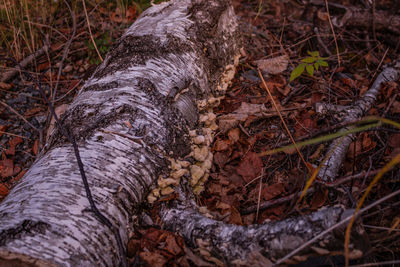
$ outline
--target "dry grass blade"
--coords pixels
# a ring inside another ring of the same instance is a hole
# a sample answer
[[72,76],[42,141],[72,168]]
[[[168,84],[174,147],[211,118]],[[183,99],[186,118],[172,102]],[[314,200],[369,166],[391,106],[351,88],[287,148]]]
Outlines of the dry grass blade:
[[[287,260],[294,256],[305,248],[309,246],[330,232],[339,227],[350,221],[353,217],[353,215],[352,215],[345,218],[341,221],[324,231],[319,234],[294,250],[276,262],[275,265],[278,265],[283,263]],[[359,211],[357,215],[360,215],[370,209],[378,205],[387,200],[400,194],[400,190],[398,190],[376,201],[364,208]]]
[[331,28],[335,43],[336,47],[337,56],[338,62],[338,67],[340,67],[341,63],[339,49],[336,36],[333,25],[331,19],[330,13],[329,10],[328,2],[329,1],[325,0],[326,10],[327,10],[329,23]]
[[258,69],[258,73],[265,88],[270,98],[272,103],[280,118],[285,128],[285,129],[291,140],[296,149],[296,150],[304,164],[310,173],[312,172],[311,168],[308,166],[301,152],[296,144],[296,143],[288,128],[284,119],[268,87],[264,79],[260,69]]
[[97,46],[94,40],[91,30],[90,23],[86,7],[85,2],[85,0],[82,0],[83,6],[83,7],[85,14],[88,26],[88,28],[91,40],[93,44],[95,49],[98,56],[102,63],[104,61],[99,51],[98,50]]
[[368,196],[372,189],[375,184],[381,179],[383,175],[396,165],[400,163],[400,154],[399,154],[394,158],[389,162],[389,163],[384,166],[369,185],[360,200],[352,217],[351,218],[346,230],[345,237],[344,250],[345,248],[345,262],[346,266],[349,266],[349,251],[350,235],[352,226],[357,215],[367,196]]

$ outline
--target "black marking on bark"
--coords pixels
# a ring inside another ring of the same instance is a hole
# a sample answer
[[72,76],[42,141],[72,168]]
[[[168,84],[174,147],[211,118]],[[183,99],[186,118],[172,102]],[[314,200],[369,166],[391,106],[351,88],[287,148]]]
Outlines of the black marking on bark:
[[[110,125],[115,123],[118,120],[135,120],[138,109],[126,104],[114,108],[106,114],[100,112],[103,108],[102,104],[96,105],[81,104],[71,110],[67,110],[60,119],[67,129],[70,129],[71,133],[75,136],[76,141],[82,141],[92,137],[95,132],[100,128],[105,128]],[[50,138],[47,150],[51,149],[55,146],[61,146],[68,142],[65,136],[64,137],[58,128],[55,133]],[[94,111],[87,113],[89,109]]]
[[114,81],[107,83],[99,85],[99,84],[90,85],[90,86],[82,88],[81,93],[83,92],[90,91],[106,91],[111,89],[118,88],[119,87],[119,83],[117,81]]
[[[189,147],[190,140],[188,136],[187,128],[189,125],[190,121],[186,120],[181,112],[170,102],[168,96],[161,95],[154,85],[149,79],[142,78],[138,80],[138,85],[141,90],[147,93],[150,102],[162,107],[161,115],[163,118],[164,123],[164,127],[168,130],[167,138],[166,142],[162,142],[166,145],[166,151],[172,151],[177,157],[182,157],[190,153],[190,145]],[[153,140],[149,140],[149,138],[145,136],[144,140],[146,143],[149,142],[153,144],[157,143]],[[177,128],[176,125],[181,125],[183,128]]]
[[135,36],[131,35],[128,35],[118,40],[108,54],[105,61],[105,66],[95,72],[92,78],[100,78],[113,73],[117,71],[126,69],[132,66],[145,65],[148,60],[153,58],[158,59],[162,58],[169,54],[173,54],[176,55],[194,50],[190,45],[171,35],[167,35],[167,42],[162,42],[159,37],[152,35]]
[[36,233],[44,234],[46,230],[50,228],[50,225],[46,223],[42,222],[36,222],[28,220],[24,220],[23,222],[15,227],[9,229],[4,231],[0,232],[0,246],[4,246],[6,243],[11,241],[15,239],[20,239],[21,235],[31,234],[32,237]]

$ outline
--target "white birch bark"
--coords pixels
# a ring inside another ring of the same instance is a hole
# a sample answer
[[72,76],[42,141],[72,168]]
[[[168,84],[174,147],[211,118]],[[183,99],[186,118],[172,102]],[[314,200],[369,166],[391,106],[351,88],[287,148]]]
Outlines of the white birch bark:
[[[358,100],[350,106],[337,106],[325,103],[316,103],[316,111],[319,113],[323,113],[332,112],[342,122],[349,122],[361,119],[371,108],[374,104],[379,94],[381,85],[386,82],[393,81],[397,81],[400,77],[400,64],[398,63],[393,67],[386,67],[378,76],[368,91]],[[322,164],[319,174],[320,178],[328,182],[333,181],[336,177],[344,160],[349,147],[355,138],[355,134],[349,134],[333,141],[329,147],[327,159]],[[341,132],[345,132],[355,127],[345,127]]]

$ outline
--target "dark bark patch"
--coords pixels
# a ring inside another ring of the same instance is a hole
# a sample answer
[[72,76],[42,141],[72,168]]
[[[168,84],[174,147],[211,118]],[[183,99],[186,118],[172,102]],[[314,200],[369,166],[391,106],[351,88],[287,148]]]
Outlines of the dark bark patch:
[[162,58],[171,53],[178,54],[190,51],[193,49],[190,45],[171,35],[167,35],[167,42],[162,42],[159,37],[152,35],[148,35],[138,36],[128,35],[118,41],[111,50],[108,55],[106,60],[104,62],[104,67],[97,70],[94,74],[93,78],[100,78],[113,73],[117,71],[126,69],[132,66],[145,65],[148,60],[153,58],[157,59]]
[[[236,44],[238,39],[240,41],[240,34],[237,29],[234,34],[222,32],[218,30],[219,22],[222,13],[226,11],[229,7],[229,1],[215,1],[211,4],[206,1],[203,1],[195,4],[189,9],[190,18],[195,22],[190,31],[197,39],[197,43],[201,45],[201,46],[198,50],[202,55],[208,79],[211,84],[210,88],[215,88],[219,81],[220,76],[224,70],[224,67],[233,63],[232,56],[236,54],[238,50],[238,46],[232,45],[228,47],[224,47],[219,44]],[[226,40],[227,37],[231,40]]]
[[112,81],[112,82],[107,83],[99,85],[100,84],[96,84],[86,87],[84,87],[81,91],[81,92],[92,91],[105,91],[113,89],[118,87],[119,85],[120,84],[116,81]]
[[[61,118],[61,122],[65,129],[72,134],[77,142],[85,140],[91,137],[98,129],[105,128],[118,120],[122,120],[122,119],[134,121],[138,113],[138,109],[125,104],[117,107],[105,114],[101,112],[102,108],[102,105],[93,105],[84,104],[77,106],[72,110],[68,110]],[[69,143],[57,128],[57,131],[50,137],[49,142],[48,150],[54,146]],[[92,110],[91,112],[87,113],[88,110]]]
[[36,233],[44,234],[46,230],[50,228],[50,225],[46,223],[42,222],[36,222],[29,220],[24,220],[23,222],[15,227],[0,232],[0,246],[3,246],[8,242],[15,239],[20,239],[22,235],[30,234],[33,235]]

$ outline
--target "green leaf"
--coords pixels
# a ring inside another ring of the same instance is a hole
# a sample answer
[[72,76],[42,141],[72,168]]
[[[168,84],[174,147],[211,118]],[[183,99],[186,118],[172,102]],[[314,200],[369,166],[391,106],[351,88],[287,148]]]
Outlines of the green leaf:
[[305,63],[303,63],[299,64],[291,73],[290,80],[290,82],[299,77],[304,71],[304,69],[306,65]]
[[314,57],[308,57],[303,59],[300,61],[307,63],[313,63],[318,59]]
[[317,71],[318,71],[319,67],[319,63],[317,62],[313,64],[315,65],[314,66]]
[[307,53],[313,57],[319,57],[319,52],[318,51],[314,51],[310,52],[312,51],[307,51]]
[[321,65],[319,66],[328,67],[328,63],[325,61],[321,60],[317,62]]
[[312,77],[314,73],[314,69],[313,65],[306,65],[306,69],[307,73],[311,75]]

